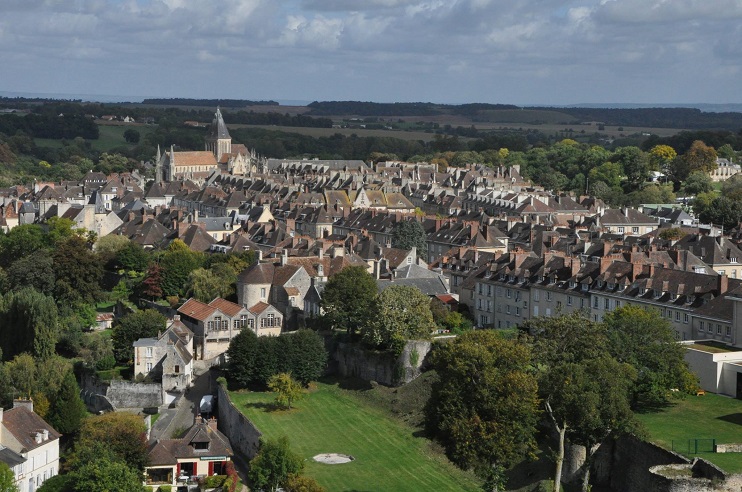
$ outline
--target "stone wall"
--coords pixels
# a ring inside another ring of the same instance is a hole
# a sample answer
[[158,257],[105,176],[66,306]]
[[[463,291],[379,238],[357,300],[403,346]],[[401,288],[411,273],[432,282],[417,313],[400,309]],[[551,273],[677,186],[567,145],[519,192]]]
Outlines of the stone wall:
[[425,341],[408,341],[400,356],[396,357],[388,352],[373,351],[364,348],[358,344],[344,343],[338,343],[331,357],[339,374],[345,377],[355,377],[369,381],[374,381],[387,386],[400,386],[413,380],[421,374],[421,367],[425,358],[431,349],[431,342]]
[[690,465],[690,460],[678,454],[651,443],[644,442],[632,436],[624,436],[614,441],[609,441],[601,445],[594,457],[594,465],[591,473],[595,483],[604,486],[608,486],[613,490],[624,492],[641,492],[655,490],[656,474],[650,473],[650,468],[660,465]]
[[236,408],[230,398],[228,393],[222,385],[218,384],[217,392],[218,396],[217,415],[217,424],[218,428],[230,441],[234,452],[247,460],[253,459],[259,448],[259,440],[262,434],[253,423]]
[[93,373],[83,373],[81,380],[81,396],[90,410],[94,412],[117,410],[124,408],[144,408],[159,407],[163,404],[162,385],[158,383],[136,383],[120,380],[115,380],[108,382],[104,382],[97,379]]
[[652,490],[659,492],[738,492],[742,487],[742,475],[728,475],[713,464],[703,459],[695,458],[692,464],[680,465],[663,465],[651,467],[649,471],[653,475]]
[[717,444],[715,447],[715,452],[719,453],[723,453],[736,452],[734,453],[742,452],[742,444]]
[[163,404],[162,391],[162,385],[158,383],[136,383],[120,380],[114,380],[109,383],[109,389],[106,396],[115,408],[143,408],[158,407]]

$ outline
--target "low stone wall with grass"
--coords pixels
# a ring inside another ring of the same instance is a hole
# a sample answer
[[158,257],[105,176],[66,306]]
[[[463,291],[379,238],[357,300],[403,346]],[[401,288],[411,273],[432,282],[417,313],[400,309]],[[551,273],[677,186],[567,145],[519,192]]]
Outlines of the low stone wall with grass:
[[235,453],[241,455],[245,460],[250,460],[257,454],[259,447],[259,441],[262,434],[252,422],[237,409],[231,400],[228,393],[222,384],[218,384],[217,392],[218,396],[217,413],[217,428],[229,439]]
[[332,359],[336,362],[337,372],[344,377],[356,377],[368,381],[375,381],[386,386],[400,386],[413,380],[421,374],[421,368],[425,358],[431,349],[431,341],[408,341],[399,357],[387,351],[376,351],[367,349],[359,344],[342,342],[338,343],[332,354]]
[[742,444],[738,444],[716,444],[715,448],[715,452],[720,453],[742,453]]

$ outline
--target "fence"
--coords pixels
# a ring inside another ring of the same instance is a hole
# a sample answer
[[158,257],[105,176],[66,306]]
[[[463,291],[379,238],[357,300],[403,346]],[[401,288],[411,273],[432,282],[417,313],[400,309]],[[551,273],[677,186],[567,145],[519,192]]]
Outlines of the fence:
[[716,439],[707,438],[705,439],[694,439],[672,440],[672,450],[675,452],[688,455],[688,454],[709,453],[715,452]]

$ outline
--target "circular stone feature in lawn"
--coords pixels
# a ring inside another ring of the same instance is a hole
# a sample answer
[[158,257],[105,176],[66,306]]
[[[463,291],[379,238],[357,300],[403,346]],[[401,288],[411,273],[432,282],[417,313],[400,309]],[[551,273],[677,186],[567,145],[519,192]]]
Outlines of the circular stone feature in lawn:
[[313,457],[316,462],[327,464],[341,464],[348,463],[355,460],[352,456],[348,455],[341,454],[335,453],[327,453],[323,454],[320,454]]

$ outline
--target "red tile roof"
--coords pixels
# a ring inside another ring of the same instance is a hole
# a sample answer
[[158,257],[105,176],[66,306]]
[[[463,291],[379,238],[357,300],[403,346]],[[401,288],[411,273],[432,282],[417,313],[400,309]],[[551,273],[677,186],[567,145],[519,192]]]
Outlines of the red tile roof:
[[178,312],[182,314],[201,321],[204,321],[217,310],[217,308],[204,303],[193,298],[191,298],[179,308]]
[[209,305],[218,309],[224,313],[231,317],[237,316],[242,309],[242,307],[237,304],[222,298],[216,298],[209,303]]

